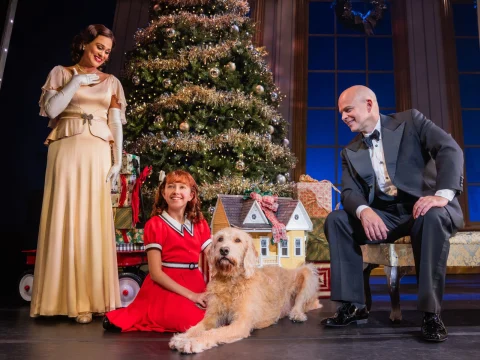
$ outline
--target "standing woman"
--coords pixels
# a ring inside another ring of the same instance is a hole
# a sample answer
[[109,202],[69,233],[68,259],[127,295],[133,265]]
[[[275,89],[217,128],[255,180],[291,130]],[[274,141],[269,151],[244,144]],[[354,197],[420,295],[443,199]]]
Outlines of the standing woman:
[[126,100],[119,79],[98,70],[108,59],[115,44],[114,34],[107,27],[98,24],[89,26],[73,39],[72,50],[73,67],[56,66],[52,69],[43,87],[40,102],[40,115],[50,117],[49,126],[53,129],[46,140],[48,154],[42,210],[39,232],[30,316],[34,317],[41,316],[64,315],[76,318],[77,323],[90,323],[93,315],[100,315],[121,306],[119,291],[113,218],[110,196],[110,180],[120,172],[123,135],[121,125],[126,123],[125,114]]

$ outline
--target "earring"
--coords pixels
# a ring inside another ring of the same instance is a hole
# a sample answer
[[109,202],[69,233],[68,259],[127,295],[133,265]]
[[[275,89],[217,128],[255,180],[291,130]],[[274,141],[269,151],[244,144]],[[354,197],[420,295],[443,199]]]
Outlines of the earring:
[[85,48],[85,45],[82,45],[82,49],[84,52]]

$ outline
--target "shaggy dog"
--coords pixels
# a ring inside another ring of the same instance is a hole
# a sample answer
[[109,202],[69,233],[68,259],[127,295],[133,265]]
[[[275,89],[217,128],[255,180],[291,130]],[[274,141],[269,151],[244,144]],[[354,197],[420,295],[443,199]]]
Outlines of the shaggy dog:
[[198,353],[224,343],[231,343],[249,337],[251,330],[264,328],[276,323],[279,319],[287,315],[293,322],[304,322],[307,318],[305,312],[320,307],[317,296],[317,289],[319,282],[316,268],[312,265],[303,265],[295,269],[286,269],[275,266],[257,268],[257,255],[252,239],[246,232],[233,228],[225,228],[215,234],[209,257],[209,262],[212,275],[212,279],[207,286],[208,298],[208,304],[204,319],[185,333],[173,336],[169,343],[170,348],[175,349],[183,353]]

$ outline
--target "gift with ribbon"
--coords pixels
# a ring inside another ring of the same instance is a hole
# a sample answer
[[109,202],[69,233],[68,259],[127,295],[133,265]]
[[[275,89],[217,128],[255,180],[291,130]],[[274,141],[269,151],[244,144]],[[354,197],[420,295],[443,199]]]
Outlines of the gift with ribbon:
[[277,218],[275,214],[278,208],[278,195],[262,195],[257,192],[251,191],[249,196],[260,204],[262,210],[267,218],[271,224],[272,228],[272,235],[274,243],[278,243],[282,240],[288,240],[285,224],[281,223]]
[[124,243],[143,243],[143,239],[144,229],[116,229],[115,232],[116,242],[117,244]]

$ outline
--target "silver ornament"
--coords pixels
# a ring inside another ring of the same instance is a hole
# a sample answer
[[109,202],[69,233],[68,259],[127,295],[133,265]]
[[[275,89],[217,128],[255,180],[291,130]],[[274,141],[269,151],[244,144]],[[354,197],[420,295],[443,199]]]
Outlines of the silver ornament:
[[254,88],[256,93],[259,94],[263,94],[264,92],[264,87],[261,85],[256,85]]
[[285,184],[286,182],[286,177],[282,174],[278,174],[276,178],[277,185],[278,184]]
[[271,95],[271,99],[272,101],[276,101],[278,98],[278,94],[276,92],[272,92]]
[[134,84],[135,85],[139,85],[140,81],[140,77],[135,75],[135,76],[132,77],[132,81]]
[[231,28],[232,32],[236,32],[238,33],[240,29],[239,28],[238,26],[234,24],[234,25],[231,26]]
[[165,28],[165,33],[168,38],[171,38],[175,36],[176,34],[176,30],[172,28],[167,28],[166,30]]
[[271,125],[269,125],[267,129],[268,129],[269,134],[273,134],[274,132],[274,127]]
[[283,138],[283,144],[286,148],[289,144],[289,141],[286,137],[284,140]]
[[210,76],[213,78],[218,78],[220,74],[220,70],[217,68],[211,68],[209,72]]
[[229,62],[229,63],[225,65],[225,68],[229,71],[235,71],[236,69],[236,64],[233,62]]
[[162,83],[164,87],[164,88],[168,88],[170,87],[172,83],[170,79],[168,78],[167,78],[163,80]]
[[288,172],[284,174],[287,180],[290,180],[290,172],[289,174]]
[[279,124],[279,120],[276,118],[272,118],[271,121],[273,125],[278,125]]
[[235,166],[237,170],[243,171],[245,168],[245,163],[241,160],[239,160],[237,161]]
[[209,212],[212,216],[215,210],[215,207],[211,206],[210,208],[209,206]]
[[264,138],[269,141],[271,141],[272,138],[271,134],[267,133],[265,135],[264,133]]

